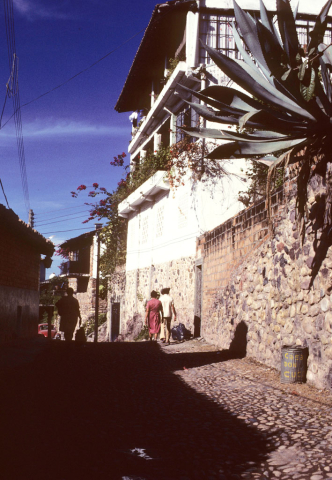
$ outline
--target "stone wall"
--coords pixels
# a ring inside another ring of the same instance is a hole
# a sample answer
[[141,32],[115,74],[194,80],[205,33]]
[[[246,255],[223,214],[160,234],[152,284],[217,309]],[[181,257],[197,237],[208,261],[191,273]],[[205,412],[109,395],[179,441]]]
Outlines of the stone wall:
[[[246,224],[247,209],[229,222],[200,238],[198,242],[198,256],[203,256],[203,287],[202,332],[206,339],[226,349],[236,342],[236,333],[241,328],[246,334],[246,351],[248,356],[280,370],[281,364],[281,348],[285,345],[301,345],[309,348],[307,380],[319,387],[331,387],[332,373],[332,274],[332,243],[329,232],[323,225],[325,206],[325,178],[317,174],[311,179],[308,191],[306,229],[302,244],[296,222],[297,212],[296,208],[297,176],[287,180],[283,193],[274,201],[274,235],[269,235],[264,204],[260,206],[261,211],[256,218],[248,212],[253,221]],[[293,169],[293,175],[297,175],[297,170]]]
[[179,259],[145,268],[126,272],[124,301],[121,307],[121,333],[125,339],[134,339],[142,329],[144,320],[146,302],[150,299],[150,291],[155,290],[160,292],[162,288],[171,287],[170,293],[173,298],[177,315],[177,320],[176,324],[182,322],[193,334],[194,315],[195,257],[184,257]]
[[[122,313],[124,311],[125,301],[125,292],[126,278],[125,265],[117,266],[116,269],[110,277],[109,279],[108,290],[109,288],[108,296],[107,319],[107,329],[106,336],[110,341],[114,341],[122,339],[121,331],[121,324],[119,330],[120,335],[118,336],[114,335],[114,330],[117,331],[117,318],[114,319],[112,316],[119,312],[121,323]],[[115,311],[113,309],[116,303],[120,308]]]

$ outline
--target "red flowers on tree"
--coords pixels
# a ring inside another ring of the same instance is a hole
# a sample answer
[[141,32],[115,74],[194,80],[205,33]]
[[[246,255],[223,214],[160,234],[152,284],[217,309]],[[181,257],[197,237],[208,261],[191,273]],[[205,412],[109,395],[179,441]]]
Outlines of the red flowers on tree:
[[61,248],[59,245],[55,252],[56,257],[57,256],[60,256],[65,259],[68,259],[69,255],[69,250],[64,248]]
[[124,159],[126,156],[125,152],[122,152],[122,154],[119,154],[113,158],[115,159],[109,163],[113,166],[123,166],[124,164]]

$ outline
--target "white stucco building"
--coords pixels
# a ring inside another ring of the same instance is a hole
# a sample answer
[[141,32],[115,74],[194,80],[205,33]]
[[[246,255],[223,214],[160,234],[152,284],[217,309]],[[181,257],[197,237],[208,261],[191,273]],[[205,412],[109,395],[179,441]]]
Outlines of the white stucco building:
[[[159,290],[164,287],[170,287],[180,321],[198,335],[200,330],[201,297],[200,292],[203,259],[196,258],[196,240],[199,235],[218,226],[239,212],[244,206],[237,200],[239,192],[246,190],[245,176],[246,164],[244,160],[227,161],[224,166],[231,175],[208,178],[205,174],[197,184],[192,181],[189,170],[183,185],[175,189],[170,187],[165,171],[158,171],[119,205],[119,214],[128,219],[128,232],[125,292],[121,301],[121,331],[125,333],[128,321],[135,332],[135,321],[140,328],[145,302],[152,289]],[[232,34],[231,24],[234,19],[233,4],[231,0],[182,0],[156,5],[115,108],[119,112],[138,112],[131,116],[133,120],[132,138],[129,149],[132,168],[137,168],[148,152],[156,151],[161,145],[166,146],[174,144],[183,138],[182,126],[198,126],[199,116],[176,92],[177,85],[181,84],[193,90],[200,90],[210,85],[230,85],[230,80],[213,64],[200,42],[207,44],[234,58],[240,58]],[[323,4],[321,0],[314,5],[308,2],[300,4],[297,20],[300,42],[306,46],[308,42],[308,27]],[[259,14],[259,0],[243,0],[238,3],[254,15]],[[267,7],[275,10],[275,1],[267,1]],[[197,99],[189,94],[185,99],[196,104]],[[178,63],[172,72],[171,67],[175,65],[174,58]],[[214,128],[221,128],[219,124],[214,124]],[[331,29],[327,33],[331,38]]]

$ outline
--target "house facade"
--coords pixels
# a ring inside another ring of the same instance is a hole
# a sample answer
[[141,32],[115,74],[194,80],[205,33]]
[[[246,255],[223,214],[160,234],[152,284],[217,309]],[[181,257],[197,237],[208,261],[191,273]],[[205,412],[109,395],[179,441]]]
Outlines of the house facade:
[[[119,205],[119,214],[128,219],[128,233],[125,289],[120,301],[121,319],[120,331],[124,334],[129,330],[133,336],[141,329],[145,304],[152,290],[170,287],[177,311],[177,320],[183,323],[196,335],[200,335],[201,323],[200,289],[203,267],[203,258],[196,258],[196,240],[202,233],[213,229],[238,213],[244,207],[238,200],[238,192],[246,190],[246,160],[228,161],[219,165],[221,174],[205,169],[197,182],[189,168],[176,189],[164,171],[158,171]],[[235,21],[232,1],[198,0],[182,0],[156,5],[115,108],[119,112],[135,112],[129,116],[132,122],[132,139],[129,145],[131,168],[139,168],[140,163],[151,153],[182,141],[184,137],[182,128],[198,126],[220,128],[220,124],[215,124],[201,119],[195,110],[196,97],[179,89],[179,85],[197,91],[212,85],[230,85],[230,79],[211,61],[201,43],[214,47],[233,58],[241,58],[234,41],[231,25]],[[304,13],[300,6],[297,18],[299,38],[305,49],[308,42],[308,30],[315,17],[310,9],[319,10],[319,5],[311,5]],[[259,15],[259,2],[246,0],[238,3],[253,15]],[[275,9],[273,2],[267,2],[267,8]],[[331,42],[331,29],[329,24],[327,32]]]
[[[0,293],[0,343],[6,342],[21,338],[30,338],[36,336],[39,318],[39,288],[40,266],[43,261],[47,262],[47,267],[54,250],[55,245],[25,223],[11,210],[0,204]],[[45,255],[45,259],[41,260],[41,255]]]
[[[66,252],[67,258],[61,265],[60,270],[60,277],[68,278],[68,287],[73,288],[75,296],[79,302],[82,319],[83,322],[94,321],[95,316],[97,272],[98,264],[98,235],[95,230],[70,239],[60,245],[60,248]],[[99,314],[106,313],[107,307],[107,300],[99,299]]]

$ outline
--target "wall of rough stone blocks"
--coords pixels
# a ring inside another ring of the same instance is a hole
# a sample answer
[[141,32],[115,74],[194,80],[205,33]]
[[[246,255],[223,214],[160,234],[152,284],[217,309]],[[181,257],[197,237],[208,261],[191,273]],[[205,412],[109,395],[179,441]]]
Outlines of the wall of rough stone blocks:
[[177,321],[173,324],[183,323],[193,334],[194,314],[194,297],[195,275],[195,257],[184,257],[179,259],[145,268],[126,272],[124,299],[121,305],[121,329],[120,331],[124,338],[131,340],[137,336],[143,327],[146,303],[150,298],[150,292],[153,290],[159,291],[163,288],[169,287],[171,289],[170,293],[173,298],[177,315]]
[[[122,313],[124,312],[125,300],[125,294],[126,276],[125,265],[121,265],[117,266],[115,270],[108,280],[108,287],[107,320],[107,326],[106,337],[112,341],[116,341],[119,337],[113,339],[110,333],[110,329],[112,332],[112,323],[114,320],[112,317],[112,304],[120,304],[120,323],[122,318]],[[120,329],[120,336],[121,334],[121,327]]]
[[[326,178],[314,174],[309,185],[306,206],[306,228],[302,244],[296,221],[298,215],[296,206],[297,178],[298,169],[294,166],[284,189],[274,200],[274,236],[269,235],[264,204],[254,206],[242,212],[236,217],[200,238],[198,242],[198,256],[203,256],[203,290],[202,333],[207,340],[227,350],[234,343],[237,329],[244,326],[246,332],[246,351],[248,356],[279,370],[281,366],[281,348],[286,345],[296,345],[307,347],[309,351],[307,380],[320,388],[331,387],[332,377],[332,246],[331,233],[322,226],[325,207]],[[246,215],[251,219],[247,224]]]

